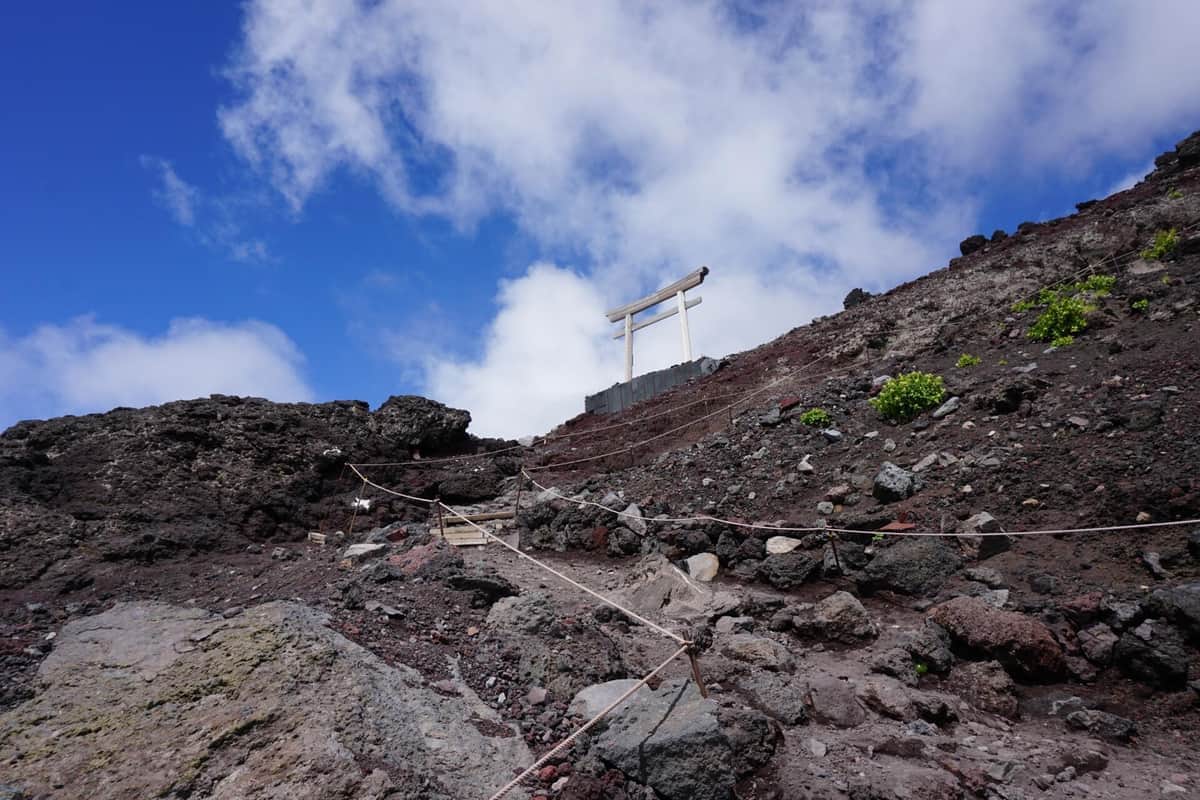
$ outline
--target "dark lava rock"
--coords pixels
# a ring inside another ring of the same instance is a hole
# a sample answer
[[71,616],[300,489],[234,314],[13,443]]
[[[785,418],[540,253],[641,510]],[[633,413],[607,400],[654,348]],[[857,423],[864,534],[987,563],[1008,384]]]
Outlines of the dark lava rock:
[[[97,553],[103,560],[148,562],[185,552],[244,549],[249,541],[297,540],[326,520],[332,528],[349,524],[349,495],[354,483],[340,480],[344,463],[407,460],[413,452],[462,451],[474,442],[466,432],[470,414],[418,397],[392,397],[373,413],[365,403],[353,401],[281,404],[262,399],[216,396],[139,409],[121,408],[102,414],[20,422],[0,435],[0,529],[13,531],[14,557],[0,564],[0,584],[19,588],[55,561],[65,573],[79,574],[81,563]],[[378,514],[400,519],[419,513],[412,506],[374,494],[371,510],[358,512],[359,525]],[[77,545],[87,540],[95,545],[82,551]]]
[[969,237],[961,242],[959,246],[961,253],[964,257],[981,249],[987,245],[988,241],[987,237],[980,234],[976,234]]
[[993,233],[990,240],[993,243],[997,243],[1005,240],[1008,238],[1008,234],[1002,229],[996,229]]
[[1187,546],[1188,552],[1193,560],[1200,562],[1200,529],[1190,532],[1187,538]]
[[980,655],[997,660],[1017,677],[1036,682],[1047,682],[1055,680],[1066,674],[1066,664],[1063,652],[1049,629],[1039,621],[1019,613],[995,608],[977,597],[959,596],[930,610],[930,619],[945,628],[954,642],[968,654]]
[[758,578],[780,589],[789,589],[800,585],[812,578],[822,564],[822,559],[799,551],[793,551],[788,553],[769,555],[759,564],[757,571]]
[[1188,675],[1189,655],[1179,631],[1171,625],[1160,620],[1147,620],[1137,627],[1124,633],[1113,648],[1112,660],[1125,675],[1153,686],[1169,690],[1178,690],[1186,687]]
[[859,288],[853,288],[846,296],[843,301],[844,309],[849,309],[861,304],[873,296],[871,293]]
[[859,589],[867,593],[879,590],[889,590],[909,595],[926,595],[936,593],[962,566],[962,560],[956,548],[944,539],[933,537],[905,538],[895,545],[882,549],[867,566],[858,580]]
[[927,619],[923,627],[905,636],[901,645],[911,656],[914,661],[925,664],[929,671],[940,674],[949,671],[954,661],[949,634],[943,627]]
[[1193,641],[1200,642],[1200,581],[1168,588],[1156,589],[1144,604],[1146,612],[1152,615],[1166,618],[1178,624],[1190,637]]
[[1075,729],[1082,730],[1099,737],[1116,741],[1128,741],[1137,735],[1137,728],[1134,722],[1110,713],[1096,710],[1082,710],[1069,713],[1066,718],[1068,725]]

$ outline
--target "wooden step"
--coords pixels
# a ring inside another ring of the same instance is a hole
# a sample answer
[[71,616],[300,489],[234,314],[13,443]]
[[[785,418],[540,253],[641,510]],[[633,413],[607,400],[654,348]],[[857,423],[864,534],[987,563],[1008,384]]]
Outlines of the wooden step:
[[[454,546],[465,546],[486,545],[490,541],[485,535],[475,528],[468,526],[446,526],[444,539],[450,544]],[[434,531],[436,534],[437,530],[435,527]]]

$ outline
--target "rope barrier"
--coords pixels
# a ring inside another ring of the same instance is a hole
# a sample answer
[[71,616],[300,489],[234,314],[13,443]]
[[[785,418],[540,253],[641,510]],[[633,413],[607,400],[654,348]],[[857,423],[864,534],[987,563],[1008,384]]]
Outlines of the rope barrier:
[[581,735],[618,707],[637,691],[643,687],[655,676],[681,655],[687,652],[691,645],[683,645],[668,658],[590,720],[568,736],[519,775],[491,796],[488,800],[500,800],[522,781],[571,744]]
[[[916,537],[1007,536],[1049,535],[1116,531],[1200,524],[1200,519],[1062,529],[1046,529],[1015,531],[1001,531],[969,533],[936,531],[868,531],[826,526],[778,526],[759,523],[748,523],[706,515],[659,518],[651,521],[678,523],[711,522],[740,528],[783,532],[814,533],[881,534],[887,536]],[[531,475],[525,474],[532,484],[543,492],[549,492],[559,499],[582,506],[592,506],[621,517],[645,519],[638,515],[617,510],[597,502],[568,497],[555,489],[542,486]]]
[[490,539],[499,543],[519,556],[553,574],[569,584],[583,591],[611,607],[682,645],[690,645],[688,641],[681,636],[662,627],[631,610],[626,608],[522,551],[484,528],[452,508],[439,503],[441,507],[464,522],[473,527]]

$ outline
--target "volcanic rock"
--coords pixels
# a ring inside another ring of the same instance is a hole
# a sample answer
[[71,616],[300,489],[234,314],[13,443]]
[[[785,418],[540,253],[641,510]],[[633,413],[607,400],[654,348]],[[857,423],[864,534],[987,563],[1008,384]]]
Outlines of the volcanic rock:
[[994,608],[978,598],[961,596],[933,608],[928,617],[948,631],[952,639],[968,652],[996,659],[1018,677],[1035,682],[1053,681],[1066,674],[1066,664],[1062,650],[1047,627],[1038,621],[1019,613]]

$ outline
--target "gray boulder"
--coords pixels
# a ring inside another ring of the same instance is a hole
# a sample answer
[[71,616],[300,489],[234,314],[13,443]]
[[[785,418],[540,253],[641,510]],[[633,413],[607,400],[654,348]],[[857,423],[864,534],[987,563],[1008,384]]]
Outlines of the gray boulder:
[[[639,683],[639,679],[618,679],[589,686],[579,691],[569,705],[567,711],[568,715],[575,715],[590,719],[599,713],[633,687]],[[648,687],[643,686],[632,695],[629,702],[652,693]]]
[[800,635],[813,636],[847,644],[855,644],[874,638],[878,635],[878,629],[859,600],[848,592],[840,591],[799,612],[793,619],[793,627]]
[[549,595],[543,592],[531,592],[519,596],[502,598],[493,605],[487,617],[488,625],[521,633],[535,634],[550,625],[555,620],[555,609]]
[[[437,692],[419,672],[401,664],[390,665],[328,627],[325,615],[294,603],[274,603],[250,608],[231,618],[160,602],[122,603],[99,615],[75,619],[64,627],[38,673],[44,689],[24,704],[0,714],[2,777],[35,797],[193,797],[218,795],[247,798],[412,797],[416,786],[428,800],[474,797],[503,785],[511,769],[528,763],[532,758],[520,735],[495,735],[508,730],[495,711],[460,684],[457,692]],[[53,757],[17,757],[17,753],[48,753]]]
[[905,538],[896,544],[883,549],[867,566],[859,579],[860,590],[868,593],[878,590],[889,590],[909,595],[926,595],[936,593],[962,566],[962,560],[955,548],[943,539],[934,537]]
[[841,728],[853,728],[863,723],[867,718],[866,712],[857,699],[855,689],[847,682],[825,673],[818,673],[807,681],[807,693],[809,704],[813,714],[819,721]]
[[601,761],[619,770],[633,780],[651,787],[664,800],[729,800],[735,782],[734,759],[729,742],[720,725],[717,704],[712,700],[702,698],[693,682],[665,683],[657,690],[646,695],[638,694],[595,740],[592,751]]
[[891,462],[884,462],[874,479],[872,489],[873,496],[878,500],[885,503],[903,500],[911,496],[922,487],[921,479],[917,475],[902,468]]
[[720,643],[720,652],[727,657],[735,660],[742,661],[767,670],[790,672],[795,668],[794,658],[787,648],[772,639],[744,633],[729,635]]

